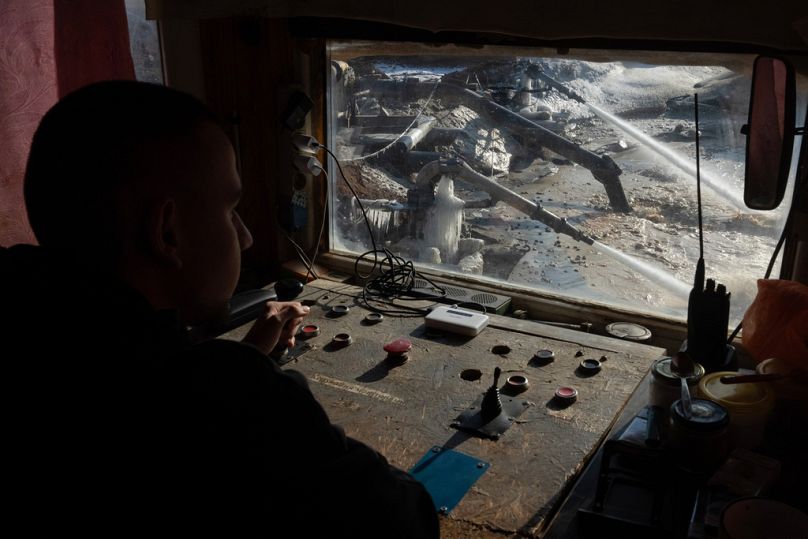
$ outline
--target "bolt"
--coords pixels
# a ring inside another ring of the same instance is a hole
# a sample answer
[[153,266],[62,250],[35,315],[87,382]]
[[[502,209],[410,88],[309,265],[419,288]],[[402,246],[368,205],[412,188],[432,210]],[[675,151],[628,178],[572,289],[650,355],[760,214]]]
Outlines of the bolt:
[[477,463],[477,468],[483,468],[485,466],[484,463],[480,462]]
[[440,508],[440,512],[443,514],[447,514],[448,512],[448,508],[445,506],[441,506]]
[[432,450],[434,452],[436,452],[434,453],[440,452],[440,448],[436,447],[435,446]]

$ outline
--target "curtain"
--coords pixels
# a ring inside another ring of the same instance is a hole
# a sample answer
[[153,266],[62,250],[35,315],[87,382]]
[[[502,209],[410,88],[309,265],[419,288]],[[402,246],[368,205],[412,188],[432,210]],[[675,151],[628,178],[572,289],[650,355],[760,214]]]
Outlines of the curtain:
[[25,213],[22,185],[30,141],[41,118],[60,96],[91,82],[107,79],[134,79],[124,0],[3,0],[0,4],[0,245],[7,246],[17,243],[36,243]]

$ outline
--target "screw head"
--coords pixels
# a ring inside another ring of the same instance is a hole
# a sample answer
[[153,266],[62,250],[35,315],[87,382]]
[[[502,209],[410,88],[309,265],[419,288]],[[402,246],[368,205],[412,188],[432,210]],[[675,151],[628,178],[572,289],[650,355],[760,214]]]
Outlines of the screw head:
[[483,468],[485,466],[484,463],[480,462],[477,463],[477,468]]
[[443,514],[447,514],[448,512],[448,508],[445,506],[441,506],[440,508],[440,512]]

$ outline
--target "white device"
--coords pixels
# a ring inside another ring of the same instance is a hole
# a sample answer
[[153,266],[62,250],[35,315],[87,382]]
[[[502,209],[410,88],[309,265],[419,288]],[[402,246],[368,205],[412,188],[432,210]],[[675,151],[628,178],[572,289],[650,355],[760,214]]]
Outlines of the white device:
[[489,324],[489,317],[482,313],[451,306],[437,306],[425,318],[425,325],[429,328],[433,328],[469,336],[476,336]]

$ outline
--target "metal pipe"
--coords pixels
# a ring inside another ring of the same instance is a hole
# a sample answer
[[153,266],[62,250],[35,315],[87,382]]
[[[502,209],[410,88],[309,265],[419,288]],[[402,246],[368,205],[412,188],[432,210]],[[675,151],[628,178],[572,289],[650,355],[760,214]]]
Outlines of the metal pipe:
[[434,183],[442,174],[452,174],[457,178],[489,194],[493,202],[502,201],[532,218],[541,222],[548,226],[558,233],[563,233],[577,240],[592,245],[594,240],[570,224],[563,218],[557,216],[539,205],[500,185],[475,171],[466,163],[457,159],[443,159],[426,164],[416,177],[416,189],[420,192],[431,190]]
[[426,117],[423,121],[419,122],[398,139],[394,146],[395,150],[401,154],[411,151],[430,131],[435,122],[435,117]]

